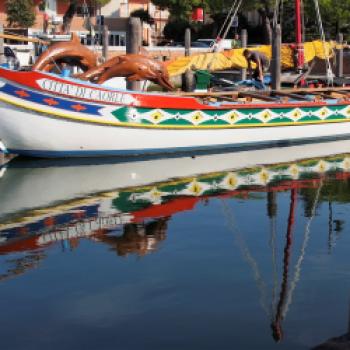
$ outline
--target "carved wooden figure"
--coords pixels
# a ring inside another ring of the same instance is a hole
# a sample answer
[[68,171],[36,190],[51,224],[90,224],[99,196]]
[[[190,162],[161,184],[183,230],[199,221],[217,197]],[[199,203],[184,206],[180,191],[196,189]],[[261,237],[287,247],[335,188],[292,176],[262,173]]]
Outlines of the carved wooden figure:
[[78,66],[84,71],[94,68],[97,64],[97,54],[92,51],[85,46],[80,43],[80,39],[76,34],[72,34],[72,38],[71,41],[65,42],[57,42],[53,44],[45,51],[41,55],[31,69],[35,70],[46,71],[51,71],[56,65],[60,66],[63,62],[72,66]]
[[168,90],[173,90],[174,88],[169,79],[169,75],[165,66],[163,63],[143,55],[137,54],[128,54],[115,57],[109,60],[100,66],[93,68],[78,76],[80,79],[93,81],[98,83],[102,83],[110,78],[119,76],[126,77],[128,81],[148,80],[158,84]]

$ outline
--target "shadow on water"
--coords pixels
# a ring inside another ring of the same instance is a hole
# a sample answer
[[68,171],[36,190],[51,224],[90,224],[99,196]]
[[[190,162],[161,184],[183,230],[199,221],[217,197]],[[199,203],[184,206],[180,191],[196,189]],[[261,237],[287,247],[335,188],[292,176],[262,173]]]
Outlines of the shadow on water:
[[[125,161],[102,160],[56,161],[15,160],[9,163],[2,169],[0,183],[1,202],[0,207],[0,255],[4,258],[5,268],[0,277],[2,283],[18,278],[43,265],[48,257],[53,246],[60,246],[61,251],[72,251],[79,249],[80,243],[87,240],[106,247],[118,257],[136,256],[141,257],[157,252],[167,238],[170,221],[181,213],[191,213],[195,208],[212,200],[219,201],[226,226],[232,232],[237,248],[252,274],[259,295],[260,305],[266,314],[270,327],[270,334],[275,342],[283,342],[286,332],[284,323],[292,306],[307,254],[314,219],[321,204],[327,203],[327,253],[332,253],[344,230],[345,221],[337,218],[333,208],[336,203],[350,203],[350,141],[345,140],[319,144],[205,155],[194,158],[187,157]],[[270,235],[268,245],[271,254],[272,272],[272,284],[265,280],[254,250],[250,249],[245,233],[236,217],[231,205],[233,199],[254,203],[262,194],[266,200],[266,216],[269,222]],[[333,338],[313,349],[339,349],[350,346],[349,332],[340,337]],[[278,195],[288,195],[287,216],[282,220],[285,224],[284,237],[280,234]],[[302,232],[297,245],[295,234],[298,217],[298,202],[302,206],[304,218],[303,227],[298,226],[298,233]],[[282,253],[278,256],[278,244]]]

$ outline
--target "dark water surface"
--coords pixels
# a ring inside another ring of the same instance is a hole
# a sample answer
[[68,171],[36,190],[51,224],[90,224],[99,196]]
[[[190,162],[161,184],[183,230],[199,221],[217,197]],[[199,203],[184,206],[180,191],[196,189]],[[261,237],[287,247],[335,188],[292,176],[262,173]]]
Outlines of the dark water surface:
[[340,349],[340,345],[350,347],[349,313],[350,281],[350,140],[325,144],[187,158],[124,162],[119,163],[115,160],[71,161],[14,160],[0,170],[0,329],[1,349],[287,349]]

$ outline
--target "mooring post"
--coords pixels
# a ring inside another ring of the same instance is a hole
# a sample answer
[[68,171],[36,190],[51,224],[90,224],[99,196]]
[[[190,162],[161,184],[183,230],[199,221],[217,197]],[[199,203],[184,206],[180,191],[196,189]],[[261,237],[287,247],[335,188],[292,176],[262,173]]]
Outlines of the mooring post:
[[281,87],[281,28],[280,24],[278,24],[273,28],[272,43],[272,49],[271,72],[271,86],[273,90],[279,90]]
[[[136,17],[130,17],[128,21],[126,36],[126,53],[129,54],[127,53],[139,54],[140,52],[142,39],[142,35],[141,24],[140,18]],[[136,91],[141,89],[141,83],[138,81],[134,82],[127,82],[127,89]]]
[[[195,81],[194,75],[191,69],[187,69],[185,73],[182,74],[182,90],[186,91],[187,92],[193,91],[195,83],[194,79]],[[191,52],[191,28],[186,28],[185,33],[185,56],[190,56]]]
[[109,59],[108,58],[109,39],[109,34],[108,27],[109,26],[105,25],[103,27],[103,51],[102,53],[105,60]]
[[336,39],[337,46],[336,51],[336,63],[335,72],[336,77],[340,78],[343,77],[343,45],[343,35],[342,33],[338,33]]
[[[4,46],[4,39],[2,38],[0,38],[0,64],[1,64],[5,63]],[[3,34],[4,32],[3,25],[4,24],[0,23],[0,33]]]
[[[247,48],[248,40],[248,34],[246,29],[242,29],[241,34],[241,45],[243,49],[246,48]],[[245,69],[241,69],[240,80],[246,80],[247,72],[247,70]]]
[[267,193],[267,213],[270,219],[271,218],[276,217],[277,211],[277,198],[276,193],[275,191],[271,191]]
[[190,28],[186,28],[185,33],[185,41],[184,39],[185,47],[185,56],[190,56],[191,39],[191,30]]

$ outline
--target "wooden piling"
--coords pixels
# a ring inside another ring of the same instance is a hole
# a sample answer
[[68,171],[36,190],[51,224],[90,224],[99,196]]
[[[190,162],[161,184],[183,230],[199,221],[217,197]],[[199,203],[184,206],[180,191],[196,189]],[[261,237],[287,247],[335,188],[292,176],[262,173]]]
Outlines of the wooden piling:
[[[241,34],[241,44],[242,48],[247,48],[248,38],[248,34],[246,29],[242,29]],[[241,69],[240,80],[245,80],[247,75],[247,70],[245,69]]]
[[276,217],[277,211],[277,198],[276,193],[275,191],[271,191],[267,193],[267,213],[270,219],[271,218]]
[[[6,62],[4,51],[4,40],[1,36],[0,39],[0,64],[2,64]],[[4,24],[0,23],[0,34],[4,34],[3,25]]]
[[[195,79],[193,71],[191,69],[187,69],[182,75],[182,90],[186,92],[190,92],[194,90],[195,83]],[[185,46],[185,56],[190,56],[191,40],[191,29],[186,27],[185,34],[184,42]]]
[[[140,53],[142,38],[141,23],[140,18],[134,17],[130,17],[128,21],[126,36],[126,53],[128,54],[129,53],[138,54]],[[134,82],[127,82],[127,88],[131,90],[138,91],[141,89],[141,83],[138,81]]]
[[196,82],[194,73],[191,69],[187,69],[182,75],[182,90],[186,92],[190,92],[194,91]]
[[184,44],[185,42],[185,56],[190,56],[191,40],[191,30],[190,28],[186,28],[185,33]]
[[342,48],[343,40],[343,35],[342,33],[338,33],[336,39],[337,44],[336,53],[336,62],[335,73],[336,77],[340,78],[343,77],[343,63],[344,65],[343,56],[343,46]]
[[103,27],[102,41],[103,47],[102,53],[105,60],[109,59],[108,58],[109,40],[109,34],[108,27],[109,26],[105,25]]
[[272,48],[271,73],[271,86],[273,90],[279,90],[281,87],[281,28],[280,24],[278,24],[273,28],[272,43]]

